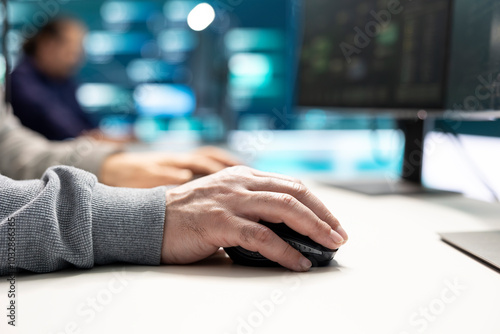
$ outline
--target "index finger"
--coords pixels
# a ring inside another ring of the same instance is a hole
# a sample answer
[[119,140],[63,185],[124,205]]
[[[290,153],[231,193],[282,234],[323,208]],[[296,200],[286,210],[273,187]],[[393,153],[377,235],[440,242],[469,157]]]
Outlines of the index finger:
[[300,272],[309,270],[313,264],[299,252],[264,225],[235,216],[231,218],[233,228],[228,229],[225,225],[223,232],[227,240],[223,243],[222,247],[229,247],[240,246],[252,252],[259,252],[262,256],[283,266],[291,270]]
[[271,192],[253,192],[249,191],[247,195],[239,201],[241,207],[240,212],[245,217],[249,217],[255,220],[259,219],[265,221],[272,223],[285,223],[286,225],[302,235],[307,236],[318,243],[330,249],[338,249],[345,241],[342,236],[332,229],[327,223],[323,221],[307,207],[289,194],[283,193],[282,194]]
[[[252,184],[249,185],[249,190],[253,191],[257,191],[281,193],[286,193],[291,195],[298,200],[312,211],[322,220],[328,224],[333,229],[342,236],[345,241],[348,241],[348,236],[338,220],[322,202],[319,198],[312,193],[307,187],[303,185],[300,181],[290,177],[287,177],[277,174],[261,172],[256,171],[254,175],[261,176],[253,180]],[[275,176],[279,175],[279,179]]]

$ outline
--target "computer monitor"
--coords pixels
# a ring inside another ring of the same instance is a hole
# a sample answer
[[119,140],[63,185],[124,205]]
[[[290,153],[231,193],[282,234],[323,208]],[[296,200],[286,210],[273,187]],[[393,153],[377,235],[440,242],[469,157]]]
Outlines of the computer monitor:
[[489,117],[499,118],[498,110],[500,110],[500,2],[496,0],[454,0],[453,11],[453,18],[449,66],[449,77],[447,91],[447,108],[454,110],[459,110],[477,114],[487,111]]
[[423,0],[408,2],[393,0],[305,0],[303,4],[303,45],[300,58],[299,75],[297,87],[298,103],[301,108],[319,108],[340,112],[356,113],[393,114],[398,120],[398,124],[405,134],[406,140],[402,179],[408,182],[390,183],[383,180],[372,184],[348,185],[348,188],[371,194],[382,194],[398,192],[419,192],[425,189],[421,185],[424,132],[424,119],[430,114],[444,113],[446,107],[447,81],[447,61],[449,56],[451,0]]
[[450,0],[423,0],[401,3],[395,0],[306,0],[303,5],[303,45],[300,62],[299,103],[303,106],[366,108],[382,108],[397,112],[403,109],[444,108]]

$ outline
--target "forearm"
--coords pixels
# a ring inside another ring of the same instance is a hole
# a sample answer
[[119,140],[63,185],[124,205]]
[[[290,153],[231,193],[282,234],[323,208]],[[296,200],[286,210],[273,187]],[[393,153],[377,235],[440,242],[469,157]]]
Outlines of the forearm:
[[[14,181],[0,175],[0,276],[9,273],[9,253],[13,253],[15,261],[15,268],[36,272],[48,272],[71,266],[82,268],[90,268],[97,264],[121,262],[150,265],[159,265],[160,261],[165,215],[165,188],[142,190],[109,187],[99,184],[95,176],[75,168],[57,167],[47,171],[41,180],[23,181]],[[9,244],[9,237],[14,236],[14,244]]]
[[34,179],[40,178],[46,169],[52,166],[61,165],[73,166],[87,171],[98,176],[101,167],[105,159],[110,155],[120,151],[118,146],[100,143],[90,138],[82,138],[70,141],[58,142],[50,142],[41,136],[22,126],[16,118],[9,114],[0,123],[0,150],[1,154],[0,165],[0,173],[17,180]]

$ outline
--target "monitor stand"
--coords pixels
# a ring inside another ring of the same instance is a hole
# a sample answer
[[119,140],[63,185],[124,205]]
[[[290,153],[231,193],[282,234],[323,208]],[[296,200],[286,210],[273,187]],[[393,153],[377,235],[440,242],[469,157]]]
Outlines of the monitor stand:
[[397,180],[389,179],[361,180],[353,181],[321,181],[321,183],[327,184],[335,187],[373,196],[399,194],[403,195],[420,194],[450,194],[450,192],[427,188],[422,185],[422,172],[424,137],[424,121],[417,118],[413,120],[398,120],[398,127],[403,131],[405,138],[404,157],[403,162],[401,179]]

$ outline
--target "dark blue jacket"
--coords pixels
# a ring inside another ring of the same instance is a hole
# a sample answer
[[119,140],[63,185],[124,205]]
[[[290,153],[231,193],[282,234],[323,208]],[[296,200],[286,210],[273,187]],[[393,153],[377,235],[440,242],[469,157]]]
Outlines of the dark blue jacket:
[[77,86],[71,79],[57,80],[49,77],[37,69],[32,59],[24,57],[11,75],[11,101],[15,115],[20,119],[23,125],[31,129],[40,133],[51,140],[62,140],[77,137],[85,130],[90,130],[96,127],[82,109],[76,99],[76,92]]

